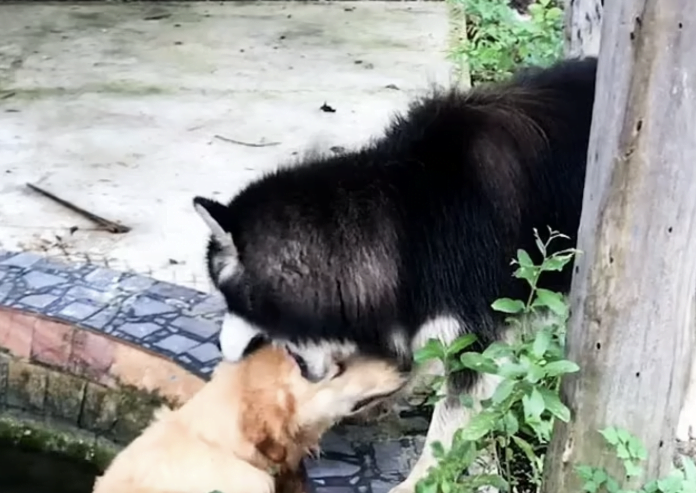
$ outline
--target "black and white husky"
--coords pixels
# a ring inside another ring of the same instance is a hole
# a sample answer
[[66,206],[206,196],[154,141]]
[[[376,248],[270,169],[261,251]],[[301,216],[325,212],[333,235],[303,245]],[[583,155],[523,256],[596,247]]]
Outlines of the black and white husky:
[[[435,336],[448,343],[468,331],[477,334],[481,348],[504,335],[503,319],[489,307],[499,296],[524,299],[526,286],[513,276],[510,262],[518,248],[535,253],[533,228],[543,232],[549,227],[572,237],[558,248],[573,247],[581,213],[587,152],[595,90],[596,58],[562,61],[549,68],[526,69],[508,81],[468,91],[437,91],[412,103],[406,114],[395,117],[383,135],[361,149],[338,156],[309,158],[297,166],[282,168],[249,185],[227,205],[197,196],[193,205],[212,230],[207,253],[208,270],[213,283],[225,297],[228,309],[219,344],[226,359],[240,359],[247,343],[258,333],[287,343],[303,363],[307,379],[332,378],[358,352],[384,357],[402,369],[411,370],[413,352]],[[466,391],[479,400],[490,396],[495,380],[467,372],[450,377],[446,385],[450,397],[436,404],[422,455],[406,480],[393,491],[410,492],[434,461],[429,443],[437,440],[448,446],[455,431],[466,423],[469,412],[456,396]],[[570,269],[544,278],[548,289],[568,291],[571,275]]]

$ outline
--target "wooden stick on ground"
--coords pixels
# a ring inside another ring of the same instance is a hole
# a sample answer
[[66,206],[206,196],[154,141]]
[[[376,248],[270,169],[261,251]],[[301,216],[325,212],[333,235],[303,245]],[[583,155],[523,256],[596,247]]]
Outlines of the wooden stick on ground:
[[275,146],[280,144],[280,142],[256,143],[245,142],[233,139],[219,135],[214,135],[214,138],[226,142],[231,143],[248,147],[264,147]]
[[27,187],[43,195],[90,220],[97,224],[99,228],[115,234],[120,234],[129,232],[132,228],[107,219],[86,210],[43,189],[31,183],[26,183]]

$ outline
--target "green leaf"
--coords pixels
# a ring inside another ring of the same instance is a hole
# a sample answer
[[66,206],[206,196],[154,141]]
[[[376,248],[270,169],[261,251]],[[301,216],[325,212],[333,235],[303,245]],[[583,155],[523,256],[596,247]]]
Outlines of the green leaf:
[[554,416],[564,422],[569,422],[570,418],[570,411],[566,405],[562,403],[558,394],[549,389],[542,388],[540,391],[544,400],[545,408]]
[[534,343],[532,349],[532,354],[538,358],[542,357],[546,352],[551,342],[552,334],[550,331],[541,329],[535,335]]
[[505,379],[500,382],[492,396],[492,401],[497,404],[501,403],[508,398],[511,394],[515,386],[515,381],[506,379]]
[[594,476],[594,472],[595,468],[587,465],[577,465],[575,468],[577,474],[579,478],[585,481],[591,480]]
[[434,457],[439,459],[445,456],[445,450],[441,442],[437,441],[435,441],[431,443],[431,447],[432,451]]
[[505,362],[499,368],[497,373],[504,378],[509,379],[516,379],[526,374],[527,372],[527,368],[519,363]]
[[421,363],[433,359],[445,360],[446,351],[444,346],[440,340],[435,338],[430,338],[423,347],[416,351],[414,355],[414,359],[416,363]]
[[509,313],[514,314],[522,312],[525,308],[525,304],[519,300],[515,300],[507,298],[502,298],[495,301],[491,306],[494,310],[505,313]]
[[526,416],[538,419],[541,415],[545,409],[545,403],[543,397],[536,387],[532,389],[531,394],[523,396],[522,401],[524,410]]
[[482,355],[481,353],[471,352],[461,353],[460,360],[465,367],[473,370],[479,372],[496,374],[498,371],[498,366],[495,361]]
[[657,493],[659,490],[658,483],[657,485],[657,480],[651,480],[644,485],[643,489],[643,493]]
[[619,441],[619,438],[616,427],[611,426],[599,431],[608,443],[612,445],[618,445]]
[[503,420],[505,428],[505,432],[510,436],[515,437],[519,430],[519,421],[513,413],[509,412],[504,415]]
[[640,460],[647,460],[647,451],[639,439],[636,437],[630,435],[626,441],[627,446],[632,458]]
[[691,458],[682,455],[681,460],[682,466],[684,470],[686,481],[689,483],[693,483],[696,489],[696,466]]
[[625,444],[620,442],[616,445],[616,454],[619,459],[626,460],[631,458],[631,457],[627,448]]
[[438,493],[438,486],[437,482],[433,480],[429,481],[424,478],[424,479],[420,481],[416,484],[416,489],[415,487],[417,493]]
[[465,368],[460,362],[451,355],[449,355],[447,361],[446,368],[446,372],[448,375],[452,373],[458,372],[464,370]]
[[513,353],[513,348],[509,347],[511,346],[505,342],[497,341],[492,343],[483,351],[482,355],[489,358],[493,359],[508,356]]
[[567,305],[561,294],[542,288],[538,288],[536,292],[536,298],[545,306],[551,310],[551,311],[560,316],[565,316],[567,312]]
[[424,405],[429,406],[434,406],[444,397],[446,397],[443,395],[434,394],[429,396],[424,404]]
[[583,491],[590,493],[594,493],[598,491],[598,485],[592,481],[587,481],[583,486]]
[[596,468],[593,474],[593,481],[594,481],[599,485],[603,484],[606,480],[607,480],[608,476],[605,470],[600,468]]
[[431,338],[412,356],[416,363],[421,363],[433,359],[445,360],[445,347],[439,339]]
[[560,8],[556,7],[551,7],[546,13],[546,18],[552,20],[559,19],[563,16],[563,12]]
[[521,279],[526,280],[529,285],[532,286],[534,285],[534,282],[538,272],[538,268],[536,267],[530,268],[532,267],[519,267],[514,273],[514,277]]
[[668,493],[678,493],[682,488],[683,479],[678,476],[673,474],[662,479],[658,479],[657,483],[659,488],[661,492]]
[[626,475],[629,477],[635,477],[640,476],[642,472],[642,468],[639,465],[629,461],[625,461],[624,466],[626,471]]
[[555,255],[544,260],[541,267],[542,270],[547,272],[554,271],[562,271],[565,266],[570,262],[574,255],[572,254],[567,254],[563,255]]
[[607,477],[605,487],[608,493],[617,493],[620,491],[620,487],[618,482],[617,481],[617,480],[612,477]]
[[470,420],[468,425],[464,429],[461,434],[461,438],[464,440],[474,441],[478,440],[493,430],[499,418],[498,413],[491,410],[485,410],[476,415]]
[[532,260],[531,258],[526,251],[522,249],[518,249],[517,252],[517,260],[520,266],[523,267],[534,267],[535,265]]
[[546,374],[545,368],[533,362],[530,362],[526,379],[530,383],[534,384],[538,383],[542,379],[543,379]]
[[619,440],[619,442],[628,443],[632,437],[632,436],[626,429],[617,427],[616,430],[617,435]]
[[460,403],[465,407],[471,410],[474,406],[474,401],[472,396],[468,394],[460,394],[459,397]]
[[579,366],[575,363],[571,361],[567,360],[559,360],[546,364],[544,368],[546,375],[551,376],[556,376],[569,373],[573,373],[579,371]]
[[533,447],[525,440],[519,436],[513,435],[511,438],[516,445],[521,449],[531,464],[535,463],[537,459],[536,453],[534,451]]
[[474,334],[467,334],[458,338],[451,344],[446,348],[447,354],[455,354],[470,346],[477,341],[477,336]]

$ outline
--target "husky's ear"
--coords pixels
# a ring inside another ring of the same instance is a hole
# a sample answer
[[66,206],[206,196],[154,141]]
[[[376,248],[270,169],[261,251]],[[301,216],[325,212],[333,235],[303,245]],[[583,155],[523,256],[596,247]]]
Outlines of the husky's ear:
[[216,201],[202,197],[196,196],[193,200],[193,204],[194,208],[207,225],[216,239],[224,246],[233,246],[232,234],[225,228],[226,221],[226,217],[229,213],[228,207]]

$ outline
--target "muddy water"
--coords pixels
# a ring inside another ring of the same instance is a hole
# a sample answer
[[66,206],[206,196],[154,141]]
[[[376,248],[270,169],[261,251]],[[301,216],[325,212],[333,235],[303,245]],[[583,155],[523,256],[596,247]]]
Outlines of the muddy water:
[[6,444],[0,443],[0,493],[91,493],[97,469],[92,465],[40,452],[27,451],[12,447]]

